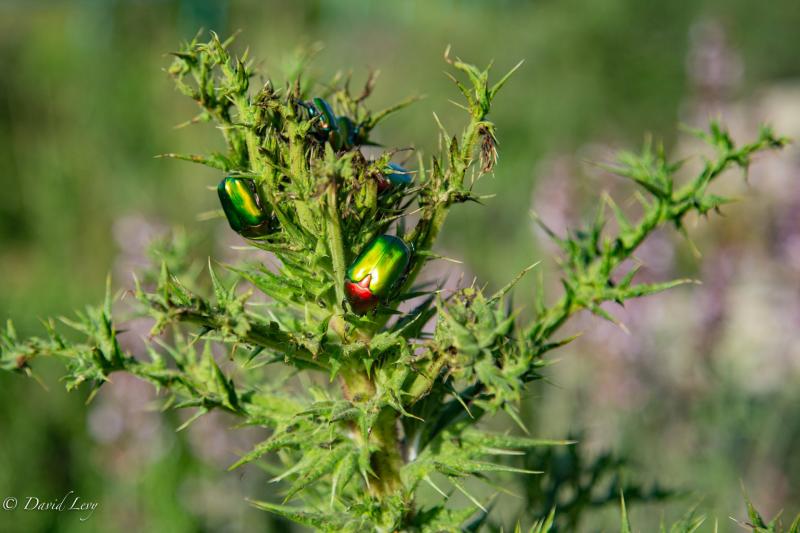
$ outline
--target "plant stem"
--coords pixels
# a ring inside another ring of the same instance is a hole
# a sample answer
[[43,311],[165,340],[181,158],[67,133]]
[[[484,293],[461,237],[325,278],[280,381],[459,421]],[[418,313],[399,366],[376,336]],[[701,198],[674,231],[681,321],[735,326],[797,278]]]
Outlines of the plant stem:
[[[370,447],[375,449],[370,456],[370,464],[374,477],[370,479],[369,490],[372,495],[378,498],[383,498],[396,494],[402,486],[400,472],[404,463],[400,451],[400,445],[397,429],[397,414],[392,408],[384,407],[379,414],[372,428],[368,438]],[[341,370],[342,387],[344,396],[350,401],[360,403],[370,401],[378,394],[372,381],[366,373],[354,367],[350,367]],[[358,428],[354,428],[354,433],[359,434]]]
[[370,484],[370,489],[376,497],[381,498],[397,494],[402,486],[402,482],[400,478],[400,471],[403,465],[403,461],[400,451],[397,430],[397,416],[394,410],[390,408],[384,408],[379,415],[372,432],[371,438],[378,447],[377,451],[373,452],[370,458],[371,465],[376,477],[376,481]]
[[344,281],[346,269],[346,261],[344,247],[337,203],[336,183],[333,179],[327,191],[327,202],[328,212],[327,216],[328,234],[328,244],[334,270],[336,296],[337,300],[335,306],[337,310],[341,312],[342,303],[345,299],[344,288]]

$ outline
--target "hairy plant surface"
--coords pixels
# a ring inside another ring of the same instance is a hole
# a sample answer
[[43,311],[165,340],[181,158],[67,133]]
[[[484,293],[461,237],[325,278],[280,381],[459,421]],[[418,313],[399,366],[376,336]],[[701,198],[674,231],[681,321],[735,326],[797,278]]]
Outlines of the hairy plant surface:
[[[629,219],[610,197],[605,196],[591,225],[559,237],[546,229],[561,249],[562,294],[550,303],[538,289],[532,321],[521,321],[509,295],[517,279],[492,294],[473,284],[448,294],[417,279],[427,263],[441,258],[431,250],[451,208],[461,203],[482,201],[471,190],[478,177],[492,171],[497,159],[496,127],[488,118],[493,101],[512,73],[490,82],[490,73],[446,55],[468,122],[456,136],[440,127],[440,152],[432,157],[417,156],[411,184],[385,187],[386,170],[397,150],[387,149],[372,160],[365,154],[370,132],[385,118],[414,100],[377,112],[365,106],[374,84],[372,76],[359,94],[351,93],[349,79],[338,78],[320,89],[307,78],[303,64],[283,87],[269,81],[254,89],[252,62],[231,52],[214,34],[208,42],[192,41],[181,48],[169,70],[180,90],[201,108],[192,122],[212,122],[222,134],[228,149],[223,153],[166,155],[210,166],[225,176],[251,179],[276,222],[271,232],[248,241],[250,246],[273,254],[277,266],[254,261],[227,267],[219,275],[209,263],[210,291],[204,291],[195,271],[174,247],[163,250],[160,271],[144,274],[134,290],[139,311],[155,320],[147,361],[121,350],[110,287],[105,303],[61,322],[80,335],[63,333],[49,320],[45,338],[19,339],[10,323],[0,337],[2,369],[31,374],[35,358],[52,355],[65,361],[69,389],[86,382],[96,391],[115,372],[128,372],[162,389],[172,407],[196,410],[187,423],[216,408],[239,416],[244,424],[268,428],[272,435],[230,467],[259,461],[283,483],[283,504],[253,500],[254,505],[316,529],[331,531],[456,531],[489,525],[488,504],[468,492],[465,481],[475,477],[490,483],[504,476],[549,474],[548,482],[528,492],[542,516],[532,532],[575,526],[581,509],[616,500],[619,491],[631,489],[618,483],[600,497],[583,474],[595,472],[598,481],[614,465],[610,457],[585,466],[568,450],[571,466],[553,474],[557,459],[573,442],[494,433],[482,428],[481,419],[503,411],[519,422],[517,407],[530,382],[540,379],[547,353],[572,340],[558,335],[561,327],[572,315],[585,310],[616,323],[607,305],[653,294],[687,282],[675,279],[653,284],[636,282],[635,250],[659,227],[669,225],[683,233],[687,216],[710,214],[730,201],[709,191],[710,185],[730,168],[747,169],[756,153],[781,147],[786,142],[765,126],[753,141],[737,145],[718,123],[695,133],[713,149],[697,176],[681,177],[681,163],[671,161],[660,147],[647,143],[639,153],[623,153],[607,168],[638,186],[639,214]],[[345,287],[348,266],[373,239],[386,233],[401,238],[412,252],[405,276],[366,314],[349,304]],[[358,142],[319,137],[320,115],[309,114],[305,103],[317,95],[329,99],[337,116],[350,117]],[[271,369],[282,363],[309,377],[301,393]],[[442,494],[439,502],[420,504],[414,497],[423,484]],[[702,520],[691,514],[671,531],[693,531]],[[451,493],[462,492],[472,504],[462,508],[445,504]],[[661,490],[634,489],[630,499],[662,498]],[[212,348],[224,345],[233,364],[220,366]],[[776,531],[750,516],[756,531]],[[564,499],[562,487],[571,487],[572,499]]]

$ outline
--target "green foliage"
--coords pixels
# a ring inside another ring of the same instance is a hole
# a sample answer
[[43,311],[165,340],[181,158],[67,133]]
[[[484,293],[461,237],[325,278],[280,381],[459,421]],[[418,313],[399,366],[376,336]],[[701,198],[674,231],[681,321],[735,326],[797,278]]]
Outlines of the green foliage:
[[[561,248],[563,295],[548,305],[540,288],[532,322],[523,324],[508,295],[516,280],[490,296],[474,285],[446,295],[416,283],[423,266],[439,257],[431,250],[452,206],[480,199],[472,192],[475,181],[493,168],[497,158],[496,127],[488,118],[495,97],[516,68],[492,84],[489,73],[445,54],[468,116],[465,128],[454,136],[440,125],[440,152],[426,160],[420,155],[413,185],[378,194],[378,180],[394,152],[390,150],[370,161],[358,147],[338,151],[312,134],[316,119],[299,112],[299,104],[315,95],[304,64],[282,87],[269,79],[259,88],[252,87],[254,70],[246,52],[240,58],[230,52],[230,43],[212,34],[208,43],[194,39],[179,50],[169,71],[181,92],[199,104],[199,113],[191,122],[215,122],[224,137],[227,152],[208,155],[165,154],[253,180],[279,221],[278,231],[248,244],[275,255],[278,268],[252,262],[225,268],[224,274],[208,266],[210,291],[200,286],[196,268],[181,259],[182,245],[162,248],[160,269],[144,274],[134,290],[139,312],[154,320],[147,362],[121,351],[109,292],[104,304],[63,322],[79,334],[80,341],[68,340],[48,321],[46,338],[19,339],[10,324],[2,335],[2,369],[32,373],[30,364],[39,356],[55,356],[66,360],[68,388],[86,382],[97,388],[114,372],[130,372],[164,390],[170,406],[197,410],[187,423],[216,408],[241,416],[243,424],[267,427],[273,433],[231,467],[268,460],[281,462],[273,482],[283,481],[284,503],[252,502],[255,506],[316,529],[331,531],[443,531],[476,530],[488,522],[489,508],[467,490],[465,480],[540,474],[553,464],[549,451],[573,442],[489,433],[477,425],[483,416],[505,411],[522,426],[516,409],[530,382],[539,378],[545,354],[572,340],[556,335],[568,318],[583,309],[615,322],[604,304],[651,295],[685,282],[635,283],[636,268],[619,272],[654,229],[671,224],[683,233],[686,216],[716,211],[728,200],[708,192],[712,182],[732,167],[746,170],[755,152],[782,147],[785,142],[765,127],[754,142],[738,147],[719,124],[697,134],[716,151],[697,176],[681,184],[675,179],[681,167],[648,142],[639,154],[625,153],[609,169],[642,188],[640,216],[633,222],[607,197],[590,227],[560,237],[547,230]],[[415,250],[405,279],[374,314],[358,315],[344,301],[345,268],[375,236],[394,232]],[[364,104],[372,90],[372,77],[359,95],[351,93],[349,80],[333,80],[320,94],[332,101],[336,113],[350,117],[363,136],[413,99],[374,113]],[[560,487],[572,483],[576,489],[584,469],[579,465],[563,480],[553,484],[546,509],[530,531],[550,531],[557,525]],[[301,392],[270,377],[270,368],[282,363],[309,377]],[[441,493],[442,501],[427,508],[414,500],[423,483]],[[587,501],[566,502],[565,514],[574,525]],[[446,501],[453,490],[463,494],[473,505],[455,510]],[[540,464],[515,465],[507,458],[525,454],[542,459]],[[233,363],[223,370],[213,348],[224,345]],[[599,479],[610,467],[601,461],[588,469]],[[693,531],[697,519],[689,516],[676,531]],[[422,299],[411,311],[402,311],[399,304]],[[253,296],[254,290],[270,298],[266,303]],[[609,229],[608,210],[617,226]],[[581,496],[594,494],[591,483]],[[444,479],[450,494],[438,486]],[[435,320],[432,336],[426,325]]]
[[[767,524],[745,494],[748,517],[747,521],[736,521],[738,525],[755,533],[797,533],[800,529],[800,513],[786,530],[779,514]],[[697,513],[696,509],[692,508],[668,528],[662,520],[660,531],[664,533],[692,533],[698,530],[706,521],[706,517]],[[631,522],[628,515],[624,496],[620,496],[621,508],[621,533],[630,533],[634,531],[631,526]],[[715,522],[714,530],[716,533],[719,524]]]
[[[662,520],[660,530],[663,533],[668,531],[671,533],[692,533],[698,529],[705,521],[705,517],[701,515],[697,515],[694,509],[690,509],[681,519],[671,525],[668,529]],[[624,495],[620,497],[621,511],[621,533],[632,533],[633,531],[627,511]]]
[[745,499],[747,510],[748,520],[739,524],[745,527],[749,527],[755,533],[796,533],[800,532],[800,515],[799,513],[786,530],[780,513],[774,518],[767,523],[754,506],[747,495],[745,493]]
[[521,485],[528,516],[538,520],[545,520],[553,509],[559,510],[553,523],[556,531],[572,531],[577,529],[581,519],[588,511],[617,503],[621,492],[625,494],[628,503],[660,502],[676,495],[674,491],[665,489],[656,484],[645,486],[629,480],[626,473],[631,468],[624,459],[605,453],[590,458],[577,438],[576,445],[564,447],[538,448],[533,450],[524,457],[524,465],[548,465],[543,475]]

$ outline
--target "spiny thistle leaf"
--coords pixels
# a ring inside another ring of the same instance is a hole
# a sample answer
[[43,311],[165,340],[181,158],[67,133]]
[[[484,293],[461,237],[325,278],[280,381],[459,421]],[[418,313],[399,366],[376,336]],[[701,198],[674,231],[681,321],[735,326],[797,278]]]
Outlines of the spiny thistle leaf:
[[250,504],[257,508],[274,513],[296,523],[317,529],[321,531],[345,531],[344,527],[347,521],[346,517],[328,512],[322,512],[275,504],[263,501],[249,500]]
[[624,495],[620,494],[621,518],[621,533],[632,533],[631,525],[629,520],[625,503]]

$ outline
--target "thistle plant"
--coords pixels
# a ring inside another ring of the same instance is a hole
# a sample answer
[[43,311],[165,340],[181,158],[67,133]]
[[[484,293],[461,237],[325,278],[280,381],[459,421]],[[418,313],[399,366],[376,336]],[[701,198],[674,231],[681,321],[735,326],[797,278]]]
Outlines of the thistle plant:
[[[780,148],[787,142],[765,126],[752,142],[737,145],[719,123],[694,133],[714,151],[696,176],[687,178],[661,147],[648,142],[639,153],[624,152],[607,168],[639,188],[640,214],[631,219],[606,195],[589,226],[560,236],[541,225],[559,246],[562,294],[548,302],[541,283],[528,309],[534,317],[525,321],[509,297],[515,284],[536,263],[495,293],[473,283],[448,293],[418,280],[426,265],[441,258],[432,250],[452,207],[480,200],[472,186],[497,163],[497,131],[489,116],[493,102],[516,68],[495,81],[489,72],[444,54],[466,115],[466,126],[455,136],[438,123],[440,152],[427,158],[419,153],[410,171],[392,161],[398,150],[383,148],[369,158],[370,132],[414,98],[377,112],[367,106],[374,79],[356,94],[345,77],[315,86],[302,65],[283,86],[269,80],[255,88],[253,62],[230,52],[230,43],[213,34],[207,43],[194,38],[175,53],[169,72],[180,91],[198,104],[199,112],[190,123],[214,123],[225,138],[225,153],[165,155],[218,169],[223,213],[252,249],[267,252],[274,261],[246,260],[236,265],[208,266],[206,284],[174,248],[162,249],[160,267],[136,279],[136,312],[154,320],[147,359],[125,352],[118,341],[125,324],[111,315],[114,298],[110,286],[104,303],[61,322],[79,335],[65,334],[53,320],[45,322],[46,337],[19,339],[10,322],[0,338],[2,369],[30,374],[37,358],[51,355],[65,361],[67,388],[85,383],[95,392],[117,372],[127,372],[153,384],[173,408],[193,410],[185,425],[214,409],[232,413],[245,425],[267,428],[270,436],[231,465],[232,469],[257,461],[278,480],[282,503],[251,501],[255,506],[323,531],[458,531],[490,523],[489,503],[468,492],[471,477],[491,483],[504,476],[535,476],[551,465],[515,462],[514,456],[553,457],[538,451],[572,445],[571,441],[528,437],[517,410],[524,393],[541,377],[547,354],[572,340],[559,332],[574,314],[585,311],[617,323],[607,305],[651,295],[687,282],[681,279],[654,283],[636,282],[635,252],[654,230],[669,225],[683,233],[687,216],[716,212],[730,200],[709,192],[713,182],[731,168],[747,169],[756,153]],[[503,410],[523,428],[506,434],[488,431],[480,421]],[[559,521],[559,500],[551,486],[550,508],[532,531],[550,531],[571,522]],[[426,485],[441,495],[439,502],[421,502],[416,495]],[[450,506],[446,501],[456,491],[466,496],[469,506]]]

